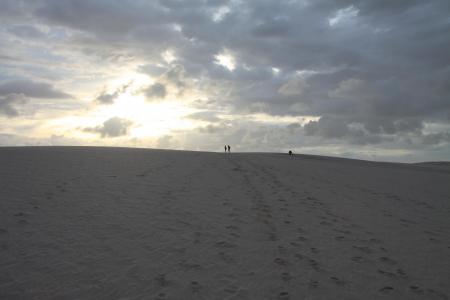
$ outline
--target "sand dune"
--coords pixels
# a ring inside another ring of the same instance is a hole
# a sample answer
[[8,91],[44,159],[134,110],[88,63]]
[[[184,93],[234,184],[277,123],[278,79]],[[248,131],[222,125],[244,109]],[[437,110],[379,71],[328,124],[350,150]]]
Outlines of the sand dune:
[[313,156],[274,154],[231,154],[115,148],[32,147],[28,148],[0,148],[0,299],[449,299],[450,293],[450,170],[445,165],[380,163]]

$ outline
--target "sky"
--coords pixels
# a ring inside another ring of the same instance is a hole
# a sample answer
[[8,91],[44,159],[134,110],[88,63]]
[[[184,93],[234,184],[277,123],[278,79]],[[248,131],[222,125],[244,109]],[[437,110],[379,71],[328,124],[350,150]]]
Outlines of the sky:
[[121,146],[210,151],[223,151],[223,144],[231,144],[232,151],[305,153],[382,161],[408,162],[450,160],[450,0],[388,0],[291,0],[287,1],[251,0],[162,0],[158,1],[130,0],[0,0],[0,146],[49,145]]

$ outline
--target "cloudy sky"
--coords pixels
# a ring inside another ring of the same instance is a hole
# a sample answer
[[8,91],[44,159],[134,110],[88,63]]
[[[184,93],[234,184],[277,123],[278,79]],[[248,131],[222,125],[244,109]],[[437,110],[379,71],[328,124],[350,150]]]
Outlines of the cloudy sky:
[[235,151],[288,151],[392,161],[450,160],[450,2],[446,0],[421,1],[417,0],[296,0],[285,1],[193,0],[189,1],[167,0],[38,0],[34,1],[0,0],[0,145],[98,145],[222,151],[224,144],[230,144]]

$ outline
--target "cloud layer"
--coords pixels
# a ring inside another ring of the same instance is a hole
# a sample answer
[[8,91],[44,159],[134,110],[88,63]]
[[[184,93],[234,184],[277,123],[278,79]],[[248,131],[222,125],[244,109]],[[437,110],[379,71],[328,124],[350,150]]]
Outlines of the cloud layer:
[[[133,1],[41,0],[32,2],[18,1],[2,1],[0,40],[0,67],[5,71],[0,74],[0,117],[18,119],[22,106],[31,105],[27,98],[46,99],[49,105],[62,99],[83,103],[87,99],[95,99],[83,109],[94,109],[98,105],[113,105],[118,97],[126,92],[144,97],[148,103],[181,99],[186,105],[198,111],[184,116],[196,124],[193,128],[174,131],[161,138],[164,147],[214,150],[224,143],[234,144],[236,149],[245,150],[283,151],[291,149],[337,155],[398,160],[429,160],[450,158],[449,132],[450,124],[450,23],[448,19],[450,5],[447,0],[423,1],[334,0],[330,1],[209,0],[183,1]],[[98,127],[87,129],[98,133],[106,140],[117,135],[126,136],[130,124],[111,114],[108,121]],[[151,81],[144,84],[122,82],[105,91],[111,80],[128,70],[149,76]],[[3,132],[10,134],[15,131],[11,127]],[[149,145],[159,146],[157,139]]]

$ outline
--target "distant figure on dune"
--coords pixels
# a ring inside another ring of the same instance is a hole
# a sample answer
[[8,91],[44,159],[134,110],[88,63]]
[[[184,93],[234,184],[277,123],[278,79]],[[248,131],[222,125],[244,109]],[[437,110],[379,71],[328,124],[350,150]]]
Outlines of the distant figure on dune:
[[289,155],[293,155],[293,153],[290,149],[288,153]]
[[224,148],[225,154],[227,151],[227,146],[225,144]]
[[231,149],[230,145],[227,146],[228,150],[228,153],[230,153],[230,149]]

